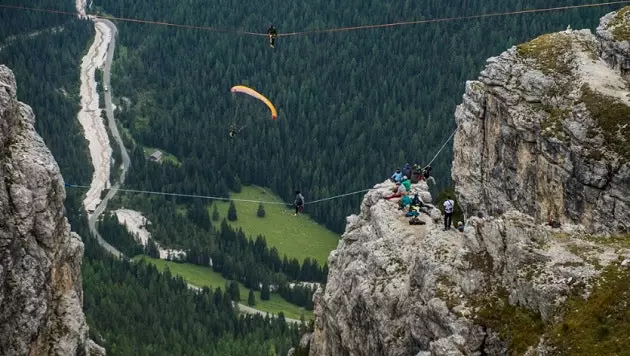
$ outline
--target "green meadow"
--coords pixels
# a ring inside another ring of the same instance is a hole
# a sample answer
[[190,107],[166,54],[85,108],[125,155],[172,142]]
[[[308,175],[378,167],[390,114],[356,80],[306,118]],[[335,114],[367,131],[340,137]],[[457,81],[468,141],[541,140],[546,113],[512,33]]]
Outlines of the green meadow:
[[[234,201],[236,207],[238,219],[233,222],[227,221],[233,227],[242,229],[247,236],[255,238],[259,233],[265,236],[268,246],[277,248],[281,257],[285,254],[290,258],[297,258],[300,263],[307,257],[315,258],[322,266],[327,262],[328,254],[337,247],[339,236],[313,220],[307,215],[293,216],[295,210],[284,205],[268,204],[263,203],[266,214],[264,218],[257,217],[258,203]],[[241,193],[230,193],[231,199],[241,199],[259,201],[282,202],[282,200],[267,189],[255,186],[243,186]],[[229,202],[213,202],[217,205],[220,216],[220,221],[227,216],[227,211],[229,207]],[[211,215],[214,208],[212,206],[208,210]]]
[[[226,279],[208,267],[185,263],[180,263],[152,258],[147,256],[135,256],[134,260],[141,260],[142,259],[155,265],[159,270],[163,271],[168,267],[172,274],[180,276],[189,284],[199,287],[208,287],[214,289],[218,287],[225,291]],[[253,308],[276,315],[280,312],[284,313],[285,317],[293,319],[299,320],[302,313],[307,321],[314,318],[313,313],[286,301],[276,293],[270,293],[270,300],[266,301],[260,300],[260,291],[255,291],[256,304]],[[249,290],[239,282],[241,304],[247,305]]]

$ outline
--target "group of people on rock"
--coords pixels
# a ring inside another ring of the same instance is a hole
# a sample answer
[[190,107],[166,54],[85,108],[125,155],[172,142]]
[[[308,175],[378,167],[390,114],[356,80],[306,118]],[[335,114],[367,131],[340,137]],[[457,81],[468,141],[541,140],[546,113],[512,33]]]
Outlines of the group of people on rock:
[[[431,166],[428,165],[422,169],[417,165],[411,166],[408,162],[402,170],[398,167],[389,179],[396,184],[392,194],[384,198],[388,200],[399,198],[398,204],[400,210],[405,210],[408,206],[408,211],[404,214],[411,218],[409,224],[414,225],[425,224],[418,219],[420,212],[424,212],[430,216],[429,210],[434,207],[429,204],[425,204],[416,192],[411,198],[411,184],[419,182],[423,179],[426,181],[432,180],[435,185],[435,181],[431,175]],[[450,230],[451,228],[455,204],[449,195],[443,204],[444,212],[444,231]],[[456,228],[459,232],[464,232],[464,224],[458,220]]]
[[398,168],[393,174],[390,178],[393,182],[398,183],[402,183],[404,177],[409,178],[412,183],[417,183],[423,180],[427,181],[432,181],[433,184],[435,184],[435,179],[431,175],[432,166],[428,165],[422,169],[419,165],[415,164],[413,166],[408,163],[406,163],[403,169]]
[[424,203],[417,193],[412,196],[411,185],[429,177],[431,168],[430,165],[421,170],[418,165],[411,166],[408,162],[401,171],[400,167],[394,172],[390,178],[391,181],[396,183],[393,193],[384,199],[390,200],[396,198],[400,198],[398,202],[399,210],[404,210],[408,209],[404,216],[411,217],[409,223],[412,225],[416,225],[425,224],[418,217],[421,211],[429,214],[429,210],[433,207]]

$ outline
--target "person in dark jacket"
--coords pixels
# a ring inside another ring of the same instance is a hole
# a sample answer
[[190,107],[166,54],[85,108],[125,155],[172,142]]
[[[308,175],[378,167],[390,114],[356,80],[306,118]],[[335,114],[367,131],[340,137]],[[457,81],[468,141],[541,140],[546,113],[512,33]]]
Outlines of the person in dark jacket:
[[412,175],[412,168],[410,164],[408,163],[407,162],[402,171],[402,172],[404,176],[411,177]]
[[275,48],[275,41],[277,36],[277,32],[274,26],[272,25],[271,24],[267,31],[267,33],[269,40],[270,46],[271,48]]
[[299,214],[297,213],[303,212],[304,208],[304,198],[302,194],[301,194],[299,190],[296,190],[295,193],[295,201],[294,199],[295,212],[294,216],[296,216]]

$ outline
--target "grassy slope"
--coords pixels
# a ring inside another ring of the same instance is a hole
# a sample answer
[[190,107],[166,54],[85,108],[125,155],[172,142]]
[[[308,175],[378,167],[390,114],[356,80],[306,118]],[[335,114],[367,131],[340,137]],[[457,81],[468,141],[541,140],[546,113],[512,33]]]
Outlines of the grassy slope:
[[[235,202],[238,220],[230,224],[235,227],[240,227],[246,235],[256,237],[259,233],[265,236],[268,246],[277,248],[281,257],[285,254],[291,258],[296,257],[301,263],[305,257],[315,258],[322,266],[326,262],[330,251],[337,247],[339,236],[318,224],[306,215],[293,216],[294,211],[283,205],[263,204],[267,215],[263,218],[258,218],[256,214],[259,205],[251,202]],[[231,198],[236,199],[244,199],[265,201],[282,202],[279,198],[269,191],[263,188],[254,186],[244,186],[241,193],[232,193]],[[221,218],[226,217],[229,204],[228,202],[216,202]],[[211,207],[208,211],[211,215],[213,207]],[[305,211],[308,212],[308,204]]]
[[[185,279],[190,284],[200,287],[205,286],[215,288],[219,287],[225,291],[226,278],[215,272],[211,268],[185,263],[178,263],[151,258],[147,256],[137,256],[133,259],[143,259],[154,264],[159,269],[163,271],[167,266],[173,275],[178,275]],[[307,321],[314,318],[313,313],[286,301],[276,293],[271,293],[270,300],[266,301],[260,300],[260,292],[255,290],[256,304],[254,308],[275,314],[283,312],[286,317],[299,320],[302,313]],[[249,290],[239,283],[241,303],[247,305],[247,301]]]

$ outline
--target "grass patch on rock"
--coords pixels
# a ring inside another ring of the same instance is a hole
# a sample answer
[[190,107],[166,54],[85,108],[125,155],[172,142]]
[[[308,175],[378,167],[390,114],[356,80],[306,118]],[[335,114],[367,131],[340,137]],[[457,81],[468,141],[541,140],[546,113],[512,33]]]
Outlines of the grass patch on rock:
[[626,6],[617,12],[616,17],[609,23],[608,29],[612,31],[614,41],[630,41],[630,6]]
[[501,339],[509,344],[510,355],[521,355],[526,352],[528,348],[537,346],[540,336],[544,334],[545,326],[539,314],[530,311],[523,307],[511,305],[508,300],[505,292],[492,300],[486,300],[477,315],[476,322],[484,327],[489,328],[499,333]]
[[600,128],[606,142],[611,150],[623,157],[626,161],[630,161],[630,107],[623,103],[619,100],[596,92],[588,87],[588,85],[584,85],[581,89],[582,93],[581,100],[597,122]]
[[545,110],[549,115],[547,119],[541,122],[541,129],[543,137],[553,137],[558,139],[563,142],[568,143],[569,137],[564,130],[563,123],[565,119],[569,116],[570,110],[566,109],[552,108],[546,108]]
[[554,355],[573,355],[578,356],[585,355],[618,355],[627,354],[630,349],[630,268],[613,264],[605,268],[602,274],[595,284],[590,297],[586,300],[576,296],[570,299],[566,305],[566,313],[562,322],[555,325],[548,333],[549,344],[555,348]]
[[522,57],[535,60],[538,64],[541,71],[547,75],[557,73],[567,75],[571,75],[572,71],[570,65],[571,59],[567,57],[567,53],[570,52],[571,44],[571,40],[567,35],[560,33],[554,33],[552,34],[546,34],[526,43],[517,46],[517,53]]

